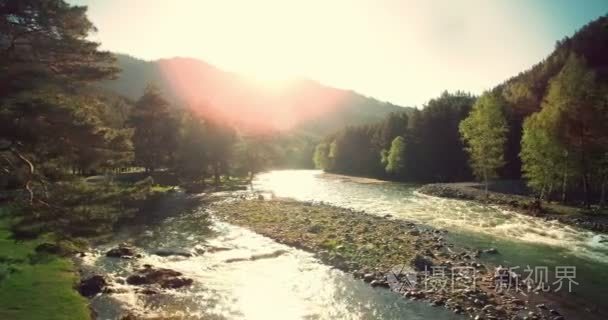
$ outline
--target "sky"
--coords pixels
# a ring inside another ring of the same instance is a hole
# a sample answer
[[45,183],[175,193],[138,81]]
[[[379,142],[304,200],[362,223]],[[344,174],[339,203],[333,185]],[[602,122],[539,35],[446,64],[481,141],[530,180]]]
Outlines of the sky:
[[246,74],[265,82],[279,85],[282,80],[295,76],[309,78],[334,87],[353,90],[368,96],[405,106],[420,106],[443,91],[462,90],[478,94],[527,69],[547,56],[553,50],[556,41],[572,34],[593,19],[608,13],[608,0],[282,0],[67,0],[71,3],[87,5],[89,17],[99,30],[91,38],[101,43],[103,49],[130,55],[147,60],[176,57],[199,58],[224,70]]

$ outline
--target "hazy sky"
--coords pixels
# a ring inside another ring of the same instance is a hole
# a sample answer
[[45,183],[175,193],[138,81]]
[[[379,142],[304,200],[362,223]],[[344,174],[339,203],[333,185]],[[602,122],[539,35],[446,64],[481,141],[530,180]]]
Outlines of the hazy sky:
[[528,68],[548,55],[557,40],[569,35],[591,20],[608,13],[608,0],[418,0],[171,0],[68,0],[72,3],[89,5],[89,16],[100,31],[92,38],[101,42],[104,49],[125,53],[148,60],[178,56],[200,58],[224,70],[245,73],[269,80],[275,80],[294,75],[307,77],[335,87],[355,90],[363,94],[402,105],[420,105],[444,91],[462,90],[479,93]]

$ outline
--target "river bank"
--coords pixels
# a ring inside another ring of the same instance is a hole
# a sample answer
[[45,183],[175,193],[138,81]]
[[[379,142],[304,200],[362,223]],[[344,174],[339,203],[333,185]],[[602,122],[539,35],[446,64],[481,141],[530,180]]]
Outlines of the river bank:
[[[479,255],[497,253],[490,248],[484,252],[457,248],[444,240],[445,231],[419,226],[411,222],[372,215],[332,206],[287,200],[237,200],[214,203],[211,207],[213,214],[231,223],[249,228],[278,242],[314,253],[317,258],[327,264],[349,273],[375,287],[385,287],[409,299],[428,301],[432,306],[442,306],[458,314],[464,314],[477,319],[510,319],[514,317],[532,319],[565,319],[557,310],[549,310],[550,301],[541,295],[525,295],[514,288],[524,284],[514,282],[520,276],[479,263]],[[508,285],[512,290],[499,290]],[[440,275],[432,271],[442,271]]]
[[87,300],[79,295],[74,286],[78,279],[73,261],[69,258],[56,256],[39,249],[52,240],[47,237],[31,240],[15,241],[10,229],[12,222],[8,212],[10,207],[0,207],[0,318],[16,320],[79,320],[91,318]]
[[[144,223],[151,224],[199,205],[199,200],[196,196],[186,195],[172,180],[164,179],[158,184],[151,178],[137,176],[127,177],[119,176],[97,176],[58,182],[50,194],[52,206],[29,206],[19,201],[21,192],[1,193],[3,202],[0,208],[0,319],[69,319],[80,320],[96,318],[89,308],[89,301],[85,298],[101,292],[94,288],[103,286],[103,278],[91,279],[75,266],[88,247],[113,240],[118,229]],[[214,191],[244,189],[242,179],[233,179],[216,186],[209,184],[205,186],[193,185],[199,189]],[[175,284],[175,276],[168,281]]]
[[[110,239],[92,243],[92,248],[76,258],[84,280],[100,274],[106,283],[91,297],[90,304],[100,319],[214,318],[223,319],[268,318],[269,314],[291,319],[310,318],[310,313],[322,318],[389,319],[456,319],[464,314],[483,319],[516,317],[532,319],[602,319],[601,314],[579,302],[592,294],[585,291],[585,297],[567,294],[561,299],[543,293],[496,293],[495,265],[548,265],[536,257],[555,259],[563,252],[549,247],[539,249],[528,244],[505,243],[494,239],[480,242],[462,241],[463,234],[458,219],[463,219],[467,226],[476,221],[488,221],[495,216],[508,222],[524,216],[486,210],[471,202],[436,198],[418,194],[415,186],[386,183],[362,183],[338,177],[317,177],[314,172],[276,172],[262,175],[254,184],[255,193],[240,191],[197,195],[172,191],[132,220],[122,220]],[[602,277],[602,271],[588,268],[578,260],[566,263],[560,261],[559,265],[579,265],[581,286],[594,283],[594,276]],[[301,200],[257,200],[259,191],[267,199],[272,195],[295,197]],[[422,271],[438,267],[445,275],[431,280]],[[525,217],[525,223],[535,226],[536,218]],[[511,229],[533,231],[543,229],[539,227]],[[514,252],[530,254],[514,260]],[[465,287],[473,281],[479,286],[473,289]],[[474,277],[466,272],[472,268],[477,272]],[[98,277],[89,284],[96,285]]]
[[579,208],[552,203],[539,203],[532,197],[519,194],[513,194],[489,191],[487,195],[479,183],[435,183],[424,185],[418,189],[420,193],[433,196],[446,198],[475,201],[484,204],[496,205],[519,213],[535,217],[549,221],[558,221],[565,224],[597,232],[608,233],[608,215],[601,213],[592,213]]

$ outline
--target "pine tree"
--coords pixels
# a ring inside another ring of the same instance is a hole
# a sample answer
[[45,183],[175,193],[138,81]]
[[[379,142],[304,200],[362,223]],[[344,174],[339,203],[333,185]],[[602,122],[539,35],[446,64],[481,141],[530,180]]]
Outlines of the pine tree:
[[0,150],[8,161],[4,169],[14,176],[23,176],[24,186],[30,193],[30,203],[34,201],[33,182],[46,180],[46,173],[36,168],[53,166],[59,173],[76,155],[82,162],[89,154],[65,154],[73,150],[84,150],[89,144],[80,138],[88,136],[98,144],[106,143],[102,126],[93,110],[78,102],[78,88],[89,82],[111,78],[118,72],[111,53],[98,50],[99,44],[86,39],[95,28],[86,15],[86,7],[71,5],[61,0],[8,0],[0,2],[0,106]]
[[170,111],[169,104],[162,95],[157,87],[149,85],[146,89],[142,97],[136,102],[130,121],[134,128],[133,142],[135,157],[135,163],[150,171],[170,165],[173,156],[177,138],[177,129],[176,122]]

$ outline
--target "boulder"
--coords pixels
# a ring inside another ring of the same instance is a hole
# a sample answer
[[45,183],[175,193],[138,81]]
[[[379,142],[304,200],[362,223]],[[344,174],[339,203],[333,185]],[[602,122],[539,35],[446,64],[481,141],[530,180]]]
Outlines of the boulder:
[[104,277],[100,275],[94,275],[90,277],[81,281],[78,286],[78,290],[80,294],[86,297],[92,297],[103,291],[107,285],[107,283]]
[[46,243],[46,242],[39,245],[34,250],[38,253],[58,254],[62,253],[61,247],[56,244],[52,243]]
[[182,273],[174,270],[162,268],[156,269],[150,266],[146,266],[145,268],[139,270],[134,274],[126,278],[126,282],[131,285],[158,285],[163,288],[172,288],[174,289],[189,286],[193,283],[193,279],[182,277]]
[[175,289],[183,287],[192,285],[193,281],[193,280],[189,278],[180,277],[176,277],[174,278],[170,278],[163,281],[162,280],[161,287],[164,288],[168,288]]
[[171,256],[192,257],[193,256],[191,252],[183,250],[175,249],[160,249],[156,251],[153,254],[164,257]]
[[124,244],[122,244],[118,246],[118,247],[110,249],[106,254],[107,257],[125,258],[129,258],[136,257],[137,253],[135,248]]
[[421,255],[417,254],[411,261],[412,266],[418,271],[432,270],[430,268],[434,265],[432,259],[426,256]]
[[375,279],[375,275],[372,273],[367,273],[363,275],[363,280],[366,282],[370,282],[374,280]]
[[482,253],[491,254],[498,254],[498,250],[494,248],[490,248],[482,251],[484,252]]
[[389,286],[387,282],[383,280],[372,280],[370,283],[371,286],[374,287],[381,287],[388,288]]

